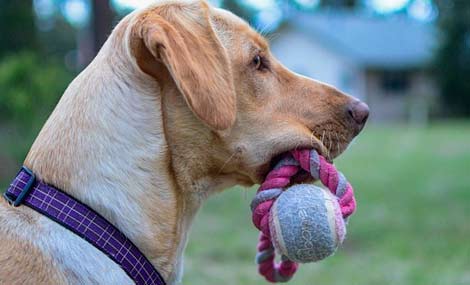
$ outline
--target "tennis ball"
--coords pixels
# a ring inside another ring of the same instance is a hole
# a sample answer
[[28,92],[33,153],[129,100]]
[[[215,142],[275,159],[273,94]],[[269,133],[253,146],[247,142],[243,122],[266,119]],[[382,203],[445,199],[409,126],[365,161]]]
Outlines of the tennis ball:
[[346,233],[345,222],[342,217],[340,207],[336,197],[328,190],[309,184],[299,184],[286,189],[277,199],[274,203],[269,216],[270,230],[273,243],[276,250],[289,259],[296,262],[303,263],[313,262],[321,260],[333,254],[344,239]]

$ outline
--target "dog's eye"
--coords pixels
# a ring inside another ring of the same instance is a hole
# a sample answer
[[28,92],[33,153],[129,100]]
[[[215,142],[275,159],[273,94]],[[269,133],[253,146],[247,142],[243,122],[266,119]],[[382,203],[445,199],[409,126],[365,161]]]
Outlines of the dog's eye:
[[260,55],[256,55],[253,59],[253,63],[254,67],[258,70],[261,70],[265,68],[266,66],[263,59]]

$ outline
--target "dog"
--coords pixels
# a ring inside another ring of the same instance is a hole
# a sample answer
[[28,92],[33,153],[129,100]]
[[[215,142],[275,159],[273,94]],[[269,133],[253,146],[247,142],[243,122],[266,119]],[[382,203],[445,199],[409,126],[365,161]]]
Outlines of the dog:
[[[362,130],[369,113],[367,105],[327,85],[292,72],[285,67],[270,53],[268,42],[245,22],[230,12],[214,7],[203,1],[175,1],[158,1],[149,7],[132,12],[117,25],[94,60],[70,84],[33,144],[24,162],[43,181],[55,186],[88,205],[121,230],[146,256],[169,284],[180,284],[182,277],[183,255],[190,227],[196,213],[208,196],[234,185],[250,186],[261,182],[278,155],[295,148],[314,148],[329,159],[335,158],[345,150],[353,138]],[[119,266],[89,243],[48,218],[27,207],[12,207],[2,199],[0,203],[0,284],[134,284]]]

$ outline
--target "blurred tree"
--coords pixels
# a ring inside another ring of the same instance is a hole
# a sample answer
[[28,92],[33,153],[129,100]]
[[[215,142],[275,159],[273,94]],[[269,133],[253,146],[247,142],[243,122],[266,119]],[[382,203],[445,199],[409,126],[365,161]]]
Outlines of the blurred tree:
[[110,5],[110,1],[106,0],[91,0],[91,22],[85,27],[78,29],[77,38],[77,44],[78,54],[77,63],[78,69],[84,68],[87,64],[91,62],[95,56],[99,51],[111,32],[113,27],[113,23],[116,18],[116,14]]
[[[38,40],[38,45],[40,49],[35,51],[42,53],[45,56],[49,57],[53,56],[54,57],[60,58],[64,57],[67,53],[76,48],[76,42],[75,38],[76,30],[63,18],[57,15],[54,21],[54,25],[49,29],[42,30],[37,34]],[[38,25],[41,25],[41,22],[38,22]]]
[[439,24],[441,31],[441,45],[437,51],[435,69],[437,76],[440,81],[442,90],[443,100],[452,116],[470,116],[470,1],[464,0],[436,0],[440,13]]
[[92,21],[92,25],[91,29],[93,32],[94,45],[94,49],[95,53],[97,53],[106,40],[111,31],[113,27],[113,21],[115,16],[113,11],[110,6],[110,1],[98,0],[92,0],[92,14],[93,12]]
[[16,52],[20,50],[36,48],[36,32],[34,20],[34,15],[32,5],[32,1],[23,0],[19,1],[15,0],[0,0],[0,36],[2,39],[0,42],[0,57],[8,53]]
[[19,163],[24,157],[31,143],[67,85],[73,77],[71,73],[66,71],[62,63],[52,58],[45,58],[32,51],[23,51],[5,56],[0,60],[0,159],[0,165],[8,164],[9,158]]
[[1,92],[0,101],[0,122],[5,123],[13,123],[21,126],[26,130],[36,127],[34,124],[42,124],[45,118],[57,101],[71,79],[73,74],[66,71],[63,65],[55,59],[51,58],[44,59],[35,52],[25,51],[6,56],[0,61],[0,88]]

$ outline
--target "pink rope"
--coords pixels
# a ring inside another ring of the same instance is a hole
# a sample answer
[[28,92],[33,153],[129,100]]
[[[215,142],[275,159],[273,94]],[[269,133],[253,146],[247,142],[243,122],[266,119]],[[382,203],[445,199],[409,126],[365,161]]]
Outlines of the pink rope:
[[[343,218],[346,218],[355,211],[356,205],[352,186],[347,182],[342,174],[331,164],[324,158],[318,155],[315,150],[295,150],[290,153],[294,160],[286,158],[281,161],[280,166],[270,171],[265,180],[261,185],[257,193],[272,189],[283,189],[291,184],[292,177],[305,171],[314,177],[319,177],[320,181],[334,194],[337,196]],[[287,259],[282,260],[279,264],[275,262],[275,255],[269,227],[269,221],[270,211],[273,204],[277,197],[260,202],[253,210],[252,215],[252,219],[255,226],[261,231],[259,241],[257,248],[258,252],[258,272],[270,282],[284,282],[289,280],[295,273],[298,267],[297,263]],[[318,169],[310,169],[312,164],[312,156],[318,157],[318,161],[314,164]],[[340,182],[345,183],[345,185],[340,185]]]

